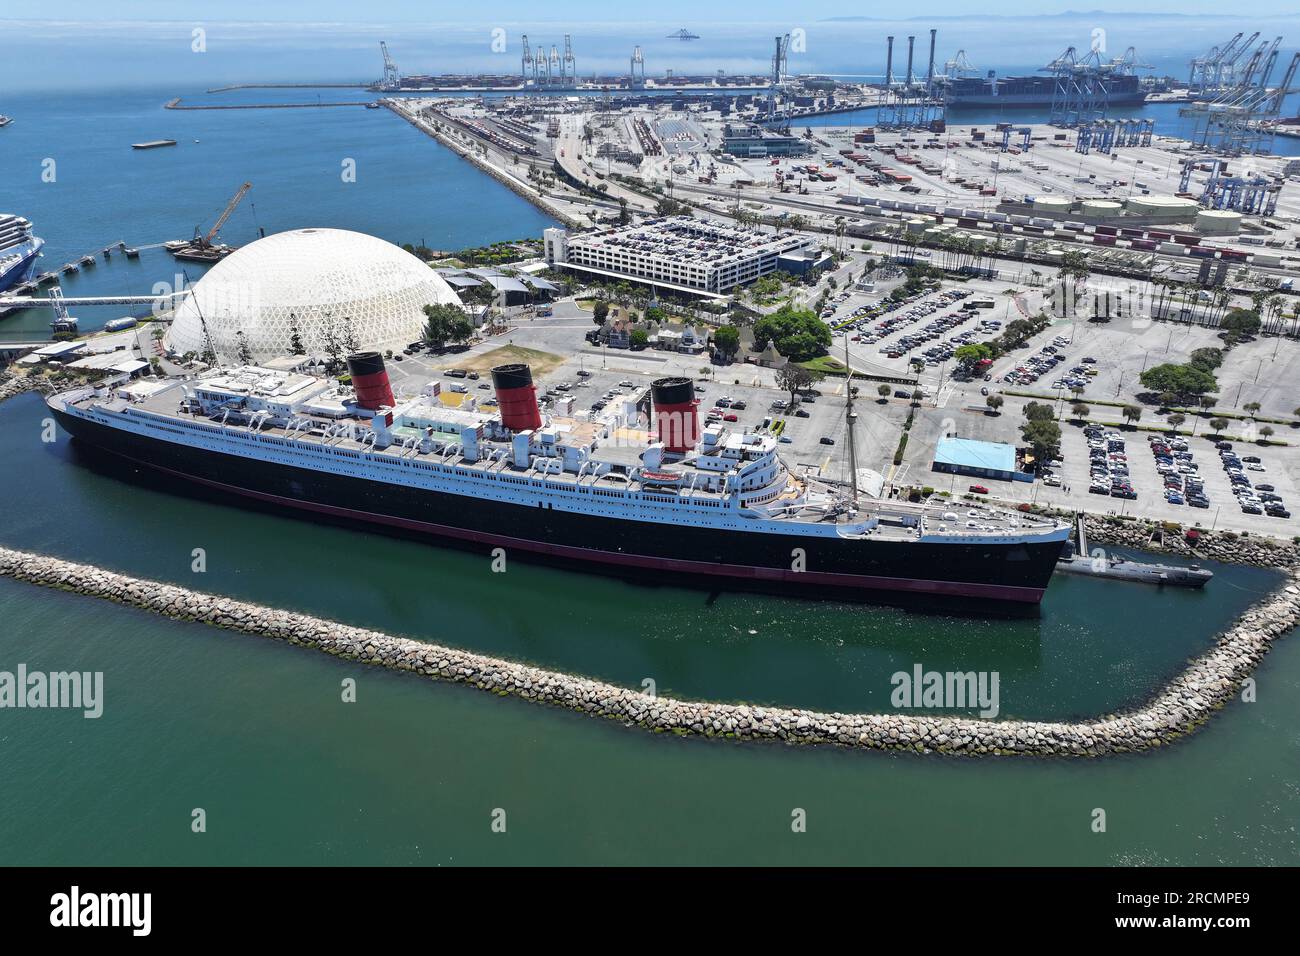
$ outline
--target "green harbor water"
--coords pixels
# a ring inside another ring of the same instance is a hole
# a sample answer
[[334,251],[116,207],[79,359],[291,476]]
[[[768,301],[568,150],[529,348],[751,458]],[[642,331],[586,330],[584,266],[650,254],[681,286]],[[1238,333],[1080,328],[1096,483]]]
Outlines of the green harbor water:
[[[7,796],[0,803],[0,859],[15,863],[646,863],[1111,864],[1299,862],[1300,645],[1283,640],[1258,671],[1258,703],[1232,705],[1199,735],[1160,753],[1095,761],[946,759],[682,739],[346,662],[253,637],[165,620],[107,603],[0,579],[0,669],[103,671],[104,715],[96,721],[68,711],[0,710],[0,758]],[[0,543],[636,686],[650,678],[662,694],[849,710],[888,710],[892,672],[911,669],[999,671],[1002,716],[1060,718],[1094,715],[1138,703],[1213,641],[1214,633],[1279,580],[1273,571],[1220,566],[1206,592],[1170,592],[1076,578],[1056,579],[1039,613],[1003,619],[698,591],[584,575],[516,561],[495,575],[487,557],[236,506],[85,455],[65,438],[42,444],[43,403],[29,394],[0,405],[0,474],[7,499]],[[207,833],[190,832],[192,809],[207,811]],[[1107,810],[1107,833],[1091,832],[1093,808]],[[808,812],[807,833],[790,832],[795,808]],[[356,678],[357,702],[342,702],[341,682]],[[206,556],[206,573],[190,569],[196,547]],[[490,828],[496,809],[505,810],[506,833]]]

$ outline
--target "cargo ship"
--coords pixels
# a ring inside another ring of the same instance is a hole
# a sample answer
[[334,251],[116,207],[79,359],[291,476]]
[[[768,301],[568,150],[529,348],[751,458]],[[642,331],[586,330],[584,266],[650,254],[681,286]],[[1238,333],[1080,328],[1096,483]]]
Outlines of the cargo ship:
[[0,293],[27,281],[33,273],[45,241],[33,235],[30,221],[15,214],[0,213]]
[[[958,109],[1021,108],[1051,107],[1056,92],[1056,78],[1050,75],[997,77],[996,71],[989,71],[985,77],[962,77],[949,79],[945,84],[948,108]],[[1135,107],[1145,103],[1147,94],[1140,88],[1140,78],[1136,75],[1115,74],[1106,79],[1106,95],[1101,99],[1106,107]]]
[[[700,425],[692,380],[660,378],[641,396],[591,418],[543,417],[527,365],[502,365],[491,370],[495,401],[445,404],[436,380],[414,398],[396,402],[379,352],[350,355],[351,387],[312,373],[256,366],[216,367],[190,380],[144,379],[54,394],[46,400],[61,426],[80,442],[190,483],[272,505],[436,538],[489,552],[496,548],[605,572],[655,573],[655,581],[849,598],[943,595],[1036,604],[1049,583],[1070,527],[1050,519],[982,507],[961,511],[941,497],[915,502],[860,494],[856,474],[845,485],[794,473],[781,458],[775,436]],[[846,390],[847,415],[853,420],[851,390]]]

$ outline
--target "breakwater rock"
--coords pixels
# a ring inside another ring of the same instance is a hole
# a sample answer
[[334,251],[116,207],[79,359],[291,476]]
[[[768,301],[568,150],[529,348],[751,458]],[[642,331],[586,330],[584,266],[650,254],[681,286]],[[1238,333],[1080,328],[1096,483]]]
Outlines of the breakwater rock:
[[1233,698],[1275,639],[1289,631],[1300,617],[1300,574],[1291,571],[1281,589],[1248,609],[1207,652],[1193,660],[1143,707],[1125,713],[1072,722],[993,720],[905,713],[850,714],[745,704],[675,700],[577,676],[204,593],[40,555],[0,548],[0,573],[14,579],[117,602],[179,620],[198,622],[320,650],[350,661],[412,672],[431,679],[451,681],[661,732],[714,737],[835,745],[854,748],[982,755],[1095,756],[1161,747],[1192,731]]
[[53,385],[42,377],[29,375],[21,375],[9,373],[0,373],[0,403],[19,394],[29,391],[36,391],[47,395],[53,391]]
[[1188,539],[1187,530],[1180,526],[1166,526],[1163,522],[1144,520],[1113,520],[1107,517],[1089,514],[1084,521],[1090,546],[1094,544],[1108,544],[1166,553],[1192,560],[1208,560],[1289,569],[1300,567],[1300,547],[1295,542],[1261,535],[1244,534],[1239,532],[1196,529],[1196,537]]

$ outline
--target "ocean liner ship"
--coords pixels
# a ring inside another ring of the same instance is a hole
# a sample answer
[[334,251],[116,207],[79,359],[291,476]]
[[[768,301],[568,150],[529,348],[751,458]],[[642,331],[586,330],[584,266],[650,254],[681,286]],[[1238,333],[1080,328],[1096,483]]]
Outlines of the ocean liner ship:
[[[842,486],[793,473],[780,458],[775,437],[699,426],[693,382],[683,377],[656,380],[647,395],[591,418],[542,417],[528,366],[507,364],[491,370],[496,399],[479,404],[473,395],[454,408],[441,401],[439,382],[430,382],[414,399],[395,401],[381,355],[371,351],[348,357],[352,387],[305,372],[261,366],[217,368],[187,381],[150,379],[59,393],[46,400],[58,421],[76,439],[191,482],[286,507],[473,543],[475,547],[516,549],[605,569],[644,568],[715,587],[732,582],[776,592],[834,594],[845,598],[904,592],[1035,603],[1040,601],[1069,532],[1068,525],[1027,515],[932,501],[913,502],[860,495],[856,475]],[[846,414],[853,420],[851,389]]]
[[29,279],[34,270],[37,260],[45,241],[33,235],[30,221],[25,218],[12,214],[0,213],[0,293]]

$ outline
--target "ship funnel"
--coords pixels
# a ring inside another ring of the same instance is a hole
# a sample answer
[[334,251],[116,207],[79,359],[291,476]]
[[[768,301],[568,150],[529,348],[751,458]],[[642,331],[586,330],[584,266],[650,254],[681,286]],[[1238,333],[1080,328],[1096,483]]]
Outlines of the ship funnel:
[[502,424],[513,432],[541,428],[542,421],[529,366],[525,364],[508,364],[495,367],[490,371],[499,407]]
[[379,352],[372,351],[354,353],[346,358],[347,366],[355,393],[358,406],[372,411],[384,406],[391,408],[395,405],[395,401],[383,359]]
[[655,380],[652,384],[652,397],[658,438],[669,452],[683,453],[694,449],[699,440],[699,430],[697,408],[699,403],[695,396],[693,383],[690,379],[681,377],[667,377]]

